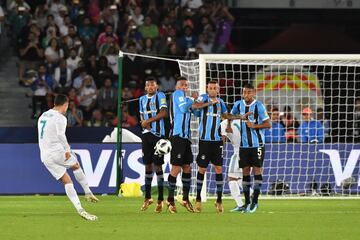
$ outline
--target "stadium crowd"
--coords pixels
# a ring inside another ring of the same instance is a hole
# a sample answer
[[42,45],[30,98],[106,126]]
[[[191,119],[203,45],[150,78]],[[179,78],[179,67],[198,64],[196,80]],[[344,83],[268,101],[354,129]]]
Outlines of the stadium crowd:
[[[40,114],[50,108],[55,94],[60,93],[67,94],[71,101],[67,114],[69,126],[117,126],[116,108],[117,102],[117,84],[118,72],[117,61],[119,49],[125,52],[162,56],[180,59],[190,59],[201,53],[224,53],[234,51],[230,39],[232,25],[235,20],[227,8],[217,1],[195,0],[152,0],[148,1],[134,0],[40,0],[35,1],[14,0],[7,1],[6,22],[10,30],[13,47],[18,50],[19,62],[19,80],[21,84],[31,89],[33,118],[37,118]],[[174,91],[177,65],[166,65],[159,61],[125,55],[124,59],[122,96],[124,101],[142,96],[144,87],[144,79],[150,75],[157,77],[162,91]],[[138,125],[138,105],[135,101],[122,108],[122,125],[126,127]]]

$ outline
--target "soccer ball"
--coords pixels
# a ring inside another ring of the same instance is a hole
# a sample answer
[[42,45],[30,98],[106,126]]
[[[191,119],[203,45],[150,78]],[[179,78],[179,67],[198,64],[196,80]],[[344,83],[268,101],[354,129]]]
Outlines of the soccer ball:
[[171,151],[172,147],[171,142],[168,140],[164,139],[160,139],[156,144],[155,149],[154,147],[155,151],[155,155],[163,155],[167,154]]

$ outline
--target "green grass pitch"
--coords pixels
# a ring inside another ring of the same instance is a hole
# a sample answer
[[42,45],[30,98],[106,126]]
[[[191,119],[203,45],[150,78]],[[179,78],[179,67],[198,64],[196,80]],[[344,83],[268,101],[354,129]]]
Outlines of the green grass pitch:
[[178,214],[172,215],[166,212],[159,214],[153,212],[155,205],[151,206],[146,212],[140,213],[139,209],[142,203],[142,198],[120,198],[113,196],[100,197],[100,202],[96,204],[82,202],[85,209],[91,213],[96,214],[100,219],[95,222],[87,222],[77,215],[72,205],[65,196],[0,196],[0,240],[29,240],[44,239],[48,240],[59,239],[87,239],[125,240],[136,239],[146,240],[179,239],[183,240],[196,239],[216,240],[247,239],[251,240],[262,239],[279,239],[300,240],[321,239],[331,240],[360,239],[360,200],[260,200],[260,209],[254,214],[229,213],[234,204],[233,200],[224,200],[225,214],[216,214],[212,199],[203,205],[203,214],[192,214],[187,212],[177,203]]

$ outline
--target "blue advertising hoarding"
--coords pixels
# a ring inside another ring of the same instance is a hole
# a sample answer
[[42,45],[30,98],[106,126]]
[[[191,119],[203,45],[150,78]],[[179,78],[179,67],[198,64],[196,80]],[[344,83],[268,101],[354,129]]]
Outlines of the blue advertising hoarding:
[[[360,193],[359,166],[360,146],[352,144],[322,144],[316,145],[276,144],[266,146],[264,166],[264,183],[262,189],[263,193],[268,191],[272,183],[280,179],[289,184],[291,193],[303,193],[310,190],[310,185],[314,180],[319,186],[324,183],[330,183],[334,191],[342,192],[342,183],[345,179],[354,178],[355,182],[351,189],[352,193]],[[0,194],[64,194],[63,186],[52,177],[40,160],[38,144],[0,144],[1,159],[0,176]],[[72,149],[77,155],[92,188],[95,193],[115,193],[116,177],[116,144],[72,144]],[[123,176],[125,182],[138,182],[144,185],[144,167],[142,160],[141,144],[124,144],[122,152],[123,156]],[[228,162],[232,153],[231,146],[227,145],[224,160],[224,173],[226,173]],[[165,181],[170,171],[169,157],[166,155],[164,167]],[[208,175],[208,184],[210,191],[215,190],[213,174]],[[228,187],[226,183],[223,191],[228,192]],[[80,186],[75,183],[77,190],[81,192]],[[153,185],[157,182],[154,176]]]

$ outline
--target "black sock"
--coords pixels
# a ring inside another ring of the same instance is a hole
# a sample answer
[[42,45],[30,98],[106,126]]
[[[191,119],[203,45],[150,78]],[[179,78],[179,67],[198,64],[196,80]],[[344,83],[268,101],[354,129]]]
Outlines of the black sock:
[[153,172],[151,171],[146,171],[145,174],[145,198],[150,199],[151,197],[151,185],[153,177]]
[[188,200],[188,197],[190,189],[191,175],[191,173],[184,173],[183,171],[182,176],[183,192],[183,200],[186,201]]
[[163,196],[163,190],[164,180],[163,171],[161,170],[157,172],[156,173],[157,177],[158,189],[158,201],[163,201],[164,197]]
[[243,184],[242,182],[243,187],[243,191],[245,198],[245,205],[250,204],[250,179],[251,181],[250,175],[248,176],[243,176]]
[[257,204],[258,202],[258,197],[259,197],[262,184],[262,180],[263,180],[261,173],[260,175],[255,175],[254,178],[254,190],[253,199],[253,203]]
[[197,172],[197,194],[196,201],[201,201],[201,192],[203,184],[204,176],[205,175],[199,172]]
[[220,174],[216,174],[215,179],[216,177],[216,188],[217,198],[216,202],[221,203],[222,201],[223,184],[223,177],[221,172]]
[[174,196],[176,184],[176,177],[175,177],[170,174],[169,173],[168,180],[168,189],[169,193],[168,194],[168,201],[170,202],[174,202]]

